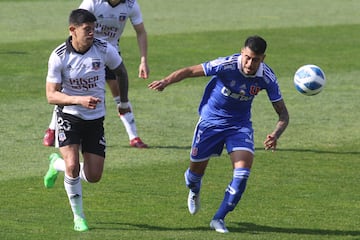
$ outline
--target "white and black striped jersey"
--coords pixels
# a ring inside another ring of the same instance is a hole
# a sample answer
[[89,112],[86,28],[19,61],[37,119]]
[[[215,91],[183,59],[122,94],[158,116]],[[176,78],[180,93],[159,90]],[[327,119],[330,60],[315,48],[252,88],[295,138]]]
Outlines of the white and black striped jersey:
[[48,71],[46,81],[49,82],[61,84],[63,93],[72,96],[93,96],[101,99],[101,103],[98,103],[96,109],[90,109],[77,105],[64,106],[63,111],[65,113],[71,114],[86,120],[93,120],[105,116],[105,65],[111,69],[115,69],[121,64],[122,60],[117,51],[117,49],[107,42],[99,39],[94,38],[93,44],[87,52],[83,53],[78,53],[72,46],[70,36],[67,41],[58,46],[51,54],[48,63]]

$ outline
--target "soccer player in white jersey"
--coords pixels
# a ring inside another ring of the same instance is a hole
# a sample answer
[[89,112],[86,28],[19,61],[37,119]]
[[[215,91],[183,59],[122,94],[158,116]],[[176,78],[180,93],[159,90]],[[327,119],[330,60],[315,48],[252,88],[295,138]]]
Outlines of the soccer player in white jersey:
[[225,57],[220,58],[197,65],[183,68],[176,71],[159,81],[154,81],[147,86],[151,89],[162,91],[169,85],[187,78],[206,76],[212,76],[205,90],[199,109],[200,118],[194,133],[190,158],[190,166],[185,172],[185,183],[190,190],[188,197],[188,209],[191,214],[195,214],[200,209],[200,192],[203,176],[209,160],[211,156],[220,155],[225,145],[233,165],[233,177],[226,189],[223,201],[210,223],[210,227],[221,233],[228,232],[224,220],[226,215],[236,207],[245,189],[252,165],[254,156],[254,146],[253,131],[251,119],[251,105],[254,98],[261,90],[266,90],[269,99],[279,118],[274,130],[266,136],[264,143],[265,149],[275,150],[277,141],[288,125],[289,115],[280,91],[276,76],[268,65],[263,62],[267,45],[266,41],[258,36],[250,36],[246,40],[241,52]]
[[[136,33],[140,54],[140,60],[138,78],[148,79],[149,69],[147,62],[147,33],[143,21],[141,10],[136,0],[110,0],[106,1],[102,0],[83,0],[79,7],[80,8],[88,10],[94,14],[97,18],[95,29],[95,37],[107,41],[120,50],[118,45],[128,19],[129,19]],[[140,148],[147,148],[147,144],[144,143],[138,135],[133,110],[124,114],[119,114],[121,120],[125,128],[129,138],[130,146]],[[120,102],[120,98],[115,75],[106,67],[106,79],[112,93],[114,100],[118,106]],[[54,143],[55,125],[56,119],[54,113],[53,117],[44,137],[43,144],[46,146],[52,146]],[[124,64],[123,66],[123,74],[119,77],[128,79],[127,71]]]
[[[60,171],[65,172],[64,185],[74,217],[74,231],[88,231],[88,227],[83,210],[81,180],[93,183],[98,182],[101,178],[104,166],[106,142],[104,136],[104,128],[103,124],[105,113],[105,65],[112,69],[116,76],[120,76],[124,68],[121,57],[113,46],[105,41],[94,38],[94,34],[96,18],[92,13],[84,9],[76,9],[69,15],[69,26],[70,36],[64,43],[60,45],[51,53],[48,64],[48,71],[46,81],[46,94],[48,102],[57,106],[57,121],[59,150],[62,156],[55,153],[50,155],[49,169],[44,177],[44,184],[47,189],[53,187]],[[119,111],[123,113],[131,111],[128,101],[128,82],[126,78],[118,78],[120,97]],[[80,150],[84,161],[80,164]]]

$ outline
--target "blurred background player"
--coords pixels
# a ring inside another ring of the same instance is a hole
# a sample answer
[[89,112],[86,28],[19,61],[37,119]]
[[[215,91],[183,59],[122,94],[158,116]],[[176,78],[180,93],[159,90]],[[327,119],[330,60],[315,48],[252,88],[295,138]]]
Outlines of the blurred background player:
[[270,67],[263,62],[267,45],[266,41],[258,36],[251,36],[246,39],[241,52],[226,57],[220,58],[197,65],[180,69],[161,80],[150,83],[148,88],[161,91],[169,85],[187,78],[206,76],[213,76],[206,87],[199,109],[200,118],[194,132],[189,167],[185,172],[185,183],[190,190],[188,196],[188,209],[191,214],[197,213],[200,207],[200,192],[203,176],[209,160],[211,156],[220,156],[225,145],[231,160],[233,169],[233,177],[226,189],[224,198],[218,210],[210,222],[210,227],[221,233],[229,232],[225,225],[224,219],[227,214],[234,209],[240,200],[245,189],[252,165],[254,156],[254,148],[253,129],[251,119],[251,107],[254,97],[262,90],[266,90],[269,99],[278,115],[278,120],[275,128],[266,138],[264,142],[265,149],[275,150],[277,141],[288,125],[289,115],[281,94],[276,77]]
[[[129,19],[136,33],[138,46],[140,53],[140,60],[138,76],[140,78],[147,79],[149,75],[149,69],[147,61],[147,33],[144,25],[141,11],[139,5],[136,0],[110,0],[106,1],[102,0],[85,0],[80,4],[79,8],[85,9],[93,13],[97,19],[95,30],[95,37],[102,39],[107,41],[117,48],[120,55],[120,49],[119,45],[121,36],[124,30],[127,20]],[[133,110],[130,103],[131,112],[124,114],[119,114],[121,120],[125,128],[129,138],[130,146],[138,148],[147,148],[148,146],[141,139],[138,135]],[[107,68],[106,71],[106,79],[115,101],[117,105],[120,103],[120,98],[119,91],[115,75]],[[43,139],[43,144],[46,146],[53,146],[55,138],[56,114],[54,110],[51,121]],[[123,66],[123,74],[118,77],[128,79],[128,74],[124,64]]]
[[[116,49],[108,42],[94,38],[94,33],[96,18],[92,13],[84,9],[76,9],[69,15],[69,26],[70,36],[66,41],[53,50],[49,58],[46,82],[46,94],[48,103],[52,104],[57,106],[57,139],[62,159],[56,152],[50,155],[49,169],[44,177],[44,184],[46,188],[52,188],[60,171],[65,172],[64,181],[64,187],[73,213],[74,231],[87,231],[89,228],[87,224],[83,210],[83,197],[81,180],[93,183],[100,181],[103,172],[105,156],[106,143],[104,135],[105,97],[106,84],[105,77],[105,65],[113,70],[117,77],[121,75],[124,68],[121,57]],[[118,78],[117,84],[121,94],[119,109],[120,113],[130,112],[128,101],[128,82],[126,78]],[[83,158],[83,163],[80,163],[80,150]]]

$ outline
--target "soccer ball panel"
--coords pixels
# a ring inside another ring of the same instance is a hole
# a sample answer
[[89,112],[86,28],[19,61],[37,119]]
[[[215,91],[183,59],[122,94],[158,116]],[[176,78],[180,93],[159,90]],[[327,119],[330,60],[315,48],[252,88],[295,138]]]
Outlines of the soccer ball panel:
[[296,72],[294,76],[294,81],[295,89],[302,94],[309,96],[315,95],[321,92],[326,82],[326,78],[324,73],[321,68],[315,65],[308,64],[308,65],[301,66]]

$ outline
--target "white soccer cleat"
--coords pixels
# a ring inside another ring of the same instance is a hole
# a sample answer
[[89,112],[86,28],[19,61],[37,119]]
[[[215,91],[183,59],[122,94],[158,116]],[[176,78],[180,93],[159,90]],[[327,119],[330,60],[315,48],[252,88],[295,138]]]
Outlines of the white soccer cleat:
[[190,214],[194,215],[195,214],[199,211],[200,207],[200,193],[195,193],[190,190],[189,192],[188,199],[188,209],[190,213]]
[[215,230],[216,232],[223,233],[227,233],[229,232],[225,225],[225,223],[223,219],[213,219],[210,223],[210,228]]

